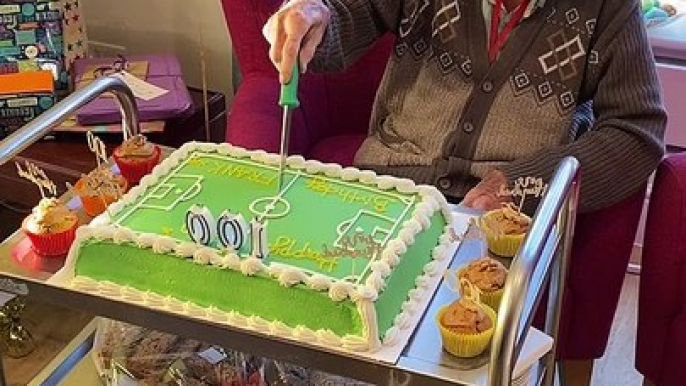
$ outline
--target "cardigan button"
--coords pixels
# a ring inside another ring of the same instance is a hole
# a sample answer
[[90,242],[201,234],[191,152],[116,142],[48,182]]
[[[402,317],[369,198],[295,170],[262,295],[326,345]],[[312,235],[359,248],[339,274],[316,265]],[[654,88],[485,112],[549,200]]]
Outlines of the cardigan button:
[[440,189],[446,190],[451,188],[452,184],[449,178],[443,177],[438,179],[438,185]]
[[475,129],[474,125],[470,122],[464,122],[462,126],[464,132],[468,133],[472,133]]

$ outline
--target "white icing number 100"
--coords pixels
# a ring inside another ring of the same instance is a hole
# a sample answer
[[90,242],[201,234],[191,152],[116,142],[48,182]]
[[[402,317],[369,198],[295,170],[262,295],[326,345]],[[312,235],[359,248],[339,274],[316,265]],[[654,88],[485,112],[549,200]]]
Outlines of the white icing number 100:
[[233,214],[225,210],[216,221],[210,210],[206,207],[193,205],[187,212],[186,217],[186,228],[189,236],[195,243],[207,246],[216,238],[223,247],[232,249],[238,251],[245,245],[249,236],[251,236],[252,256],[260,259],[264,259],[268,253],[266,233],[266,224],[255,219],[248,224],[241,214]]
[[219,241],[225,248],[230,247],[236,250],[241,249],[245,242],[250,230],[245,220],[241,214],[234,215],[226,211],[224,211],[217,221],[217,234]]
[[192,206],[187,213],[186,218],[186,228],[190,237],[195,243],[203,245],[209,245],[215,236],[215,230],[213,226],[214,222],[213,216],[207,207]]

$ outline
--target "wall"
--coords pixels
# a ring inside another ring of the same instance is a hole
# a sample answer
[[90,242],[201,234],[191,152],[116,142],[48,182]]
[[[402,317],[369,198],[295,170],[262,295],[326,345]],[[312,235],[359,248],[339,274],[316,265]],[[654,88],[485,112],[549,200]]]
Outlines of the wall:
[[201,33],[204,44],[209,89],[223,92],[230,102],[232,94],[232,72],[231,49],[228,33],[219,0],[81,0],[89,40],[127,47],[125,52],[131,54],[140,53],[173,52],[178,56],[181,62],[186,80],[190,86],[202,87],[200,52]]
[[686,125],[686,111],[683,104],[684,98],[684,84],[686,84],[686,62],[677,65],[660,63],[658,61],[658,74],[662,83],[666,108],[669,115],[665,141],[669,145],[681,148],[686,148],[686,130],[683,129]]

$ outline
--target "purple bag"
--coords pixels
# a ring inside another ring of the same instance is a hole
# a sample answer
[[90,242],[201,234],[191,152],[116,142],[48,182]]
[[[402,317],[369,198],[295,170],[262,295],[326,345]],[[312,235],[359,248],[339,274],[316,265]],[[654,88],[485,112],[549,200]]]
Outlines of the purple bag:
[[[179,62],[173,55],[161,54],[159,55],[143,55],[114,58],[97,58],[79,59],[74,63],[75,83],[77,88],[85,86],[97,77],[114,74],[120,71],[126,71],[137,77],[151,84],[169,91],[165,94],[156,98],[149,100],[137,98],[137,102],[141,121],[164,120],[192,113],[193,104],[182,74]],[[80,125],[108,124],[118,122],[122,119],[115,98],[109,95],[104,95],[83,107],[77,114],[77,119]]]

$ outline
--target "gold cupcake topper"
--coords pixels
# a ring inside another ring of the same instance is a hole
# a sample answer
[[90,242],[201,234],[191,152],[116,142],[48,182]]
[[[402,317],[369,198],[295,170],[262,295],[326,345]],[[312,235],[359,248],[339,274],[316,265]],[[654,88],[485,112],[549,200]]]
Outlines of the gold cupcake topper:
[[502,186],[499,192],[499,196],[504,197],[511,197],[513,198],[518,197],[520,200],[517,206],[518,211],[521,212],[522,208],[527,197],[532,197],[539,198],[543,196],[547,190],[548,185],[539,177],[521,177],[514,181],[514,187],[511,189],[506,186]]
[[104,164],[108,164],[108,160],[105,143],[99,138],[95,136],[92,132],[88,131],[87,134],[87,142],[90,150],[96,157],[97,167],[99,168]]
[[52,180],[48,178],[44,171],[39,167],[33,163],[25,161],[25,168],[22,167],[20,163],[16,162],[15,163],[17,170],[19,176],[28,180],[35,184],[39,190],[42,198],[46,198],[46,192],[53,197],[57,195],[57,189],[55,184]]
[[383,249],[382,243],[376,240],[370,235],[369,235],[358,229],[353,235],[344,235],[332,246],[325,244],[322,245],[322,251],[319,255],[324,259],[332,261],[337,261],[342,258],[346,257],[351,259],[352,270],[350,278],[358,279],[357,270],[357,260],[362,259],[367,259],[374,260],[380,255]]
[[444,280],[448,289],[457,294],[457,295],[472,301],[477,304],[481,304],[480,298],[481,290],[464,277],[459,277],[459,271],[449,269],[445,271]]
[[480,298],[481,290],[469,280],[463,277],[459,279],[460,286],[459,291],[462,297],[466,299],[470,300],[476,304],[481,304]]

